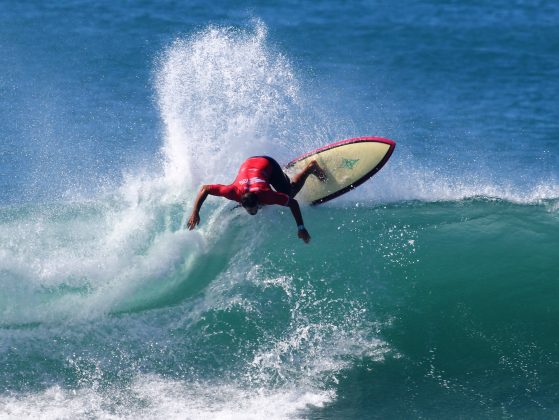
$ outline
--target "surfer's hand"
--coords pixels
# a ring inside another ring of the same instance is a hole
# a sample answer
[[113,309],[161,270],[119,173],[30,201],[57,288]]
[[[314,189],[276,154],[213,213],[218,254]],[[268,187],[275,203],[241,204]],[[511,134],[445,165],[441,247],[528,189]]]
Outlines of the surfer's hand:
[[309,243],[311,237],[307,230],[305,229],[298,231],[298,237],[304,241],[305,243]]
[[187,226],[189,230],[193,230],[198,223],[199,225],[200,219],[198,212],[194,211],[191,215],[187,223]]

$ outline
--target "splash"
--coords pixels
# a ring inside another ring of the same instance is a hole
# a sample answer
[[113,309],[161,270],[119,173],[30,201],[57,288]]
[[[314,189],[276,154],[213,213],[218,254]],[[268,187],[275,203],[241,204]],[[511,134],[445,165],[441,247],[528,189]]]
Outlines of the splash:
[[263,24],[257,23],[253,32],[229,28],[211,27],[189,38],[175,40],[160,57],[157,81],[157,95],[165,130],[165,144],[163,148],[165,159],[165,176],[170,185],[181,188],[196,186],[203,180],[231,177],[239,164],[247,155],[266,154],[280,155],[288,143],[290,120],[299,103],[299,87],[290,64],[282,54],[271,50],[266,43],[267,31]]

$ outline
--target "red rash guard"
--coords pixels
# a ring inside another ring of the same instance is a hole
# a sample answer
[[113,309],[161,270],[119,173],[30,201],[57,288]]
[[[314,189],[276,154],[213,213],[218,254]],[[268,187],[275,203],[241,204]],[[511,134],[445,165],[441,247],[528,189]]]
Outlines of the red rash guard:
[[229,185],[214,184],[208,185],[207,190],[210,195],[219,196],[235,201],[240,202],[242,195],[248,192],[253,192],[257,195],[259,204],[266,205],[278,205],[287,206],[290,199],[288,195],[280,192],[273,191],[270,186],[269,181],[272,175],[272,167],[268,159],[260,157],[254,157],[246,160],[242,165],[234,182]]

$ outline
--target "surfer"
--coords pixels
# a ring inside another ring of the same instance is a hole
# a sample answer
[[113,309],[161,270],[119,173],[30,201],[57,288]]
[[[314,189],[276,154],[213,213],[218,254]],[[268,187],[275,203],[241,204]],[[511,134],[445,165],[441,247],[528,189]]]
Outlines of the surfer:
[[303,219],[298,202],[294,198],[304,185],[306,180],[311,174],[316,176],[321,180],[325,180],[325,173],[315,160],[311,161],[301,172],[294,176],[292,180],[285,174],[280,166],[273,158],[266,156],[257,156],[249,158],[241,165],[236,178],[230,185],[213,184],[207,185],[202,185],[196,198],[193,209],[187,224],[189,230],[193,230],[200,221],[199,212],[203,203],[208,195],[220,196],[237,202],[251,215],[256,215],[261,205],[279,205],[289,207],[298,226],[298,236],[307,244],[311,238],[304,225]]

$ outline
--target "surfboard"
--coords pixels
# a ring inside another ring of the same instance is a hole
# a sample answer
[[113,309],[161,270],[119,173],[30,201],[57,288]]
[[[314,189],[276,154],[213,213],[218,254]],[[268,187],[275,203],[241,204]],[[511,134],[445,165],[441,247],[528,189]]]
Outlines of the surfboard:
[[379,137],[360,137],[340,141],[314,150],[294,159],[286,165],[285,170],[290,177],[304,169],[309,162],[315,159],[324,170],[327,176],[326,182],[322,182],[314,176],[308,177],[303,188],[297,195],[296,198],[312,204],[324,203],[352,190],[366,181],[380,170],[386,163],[394,151],[395,141]]

